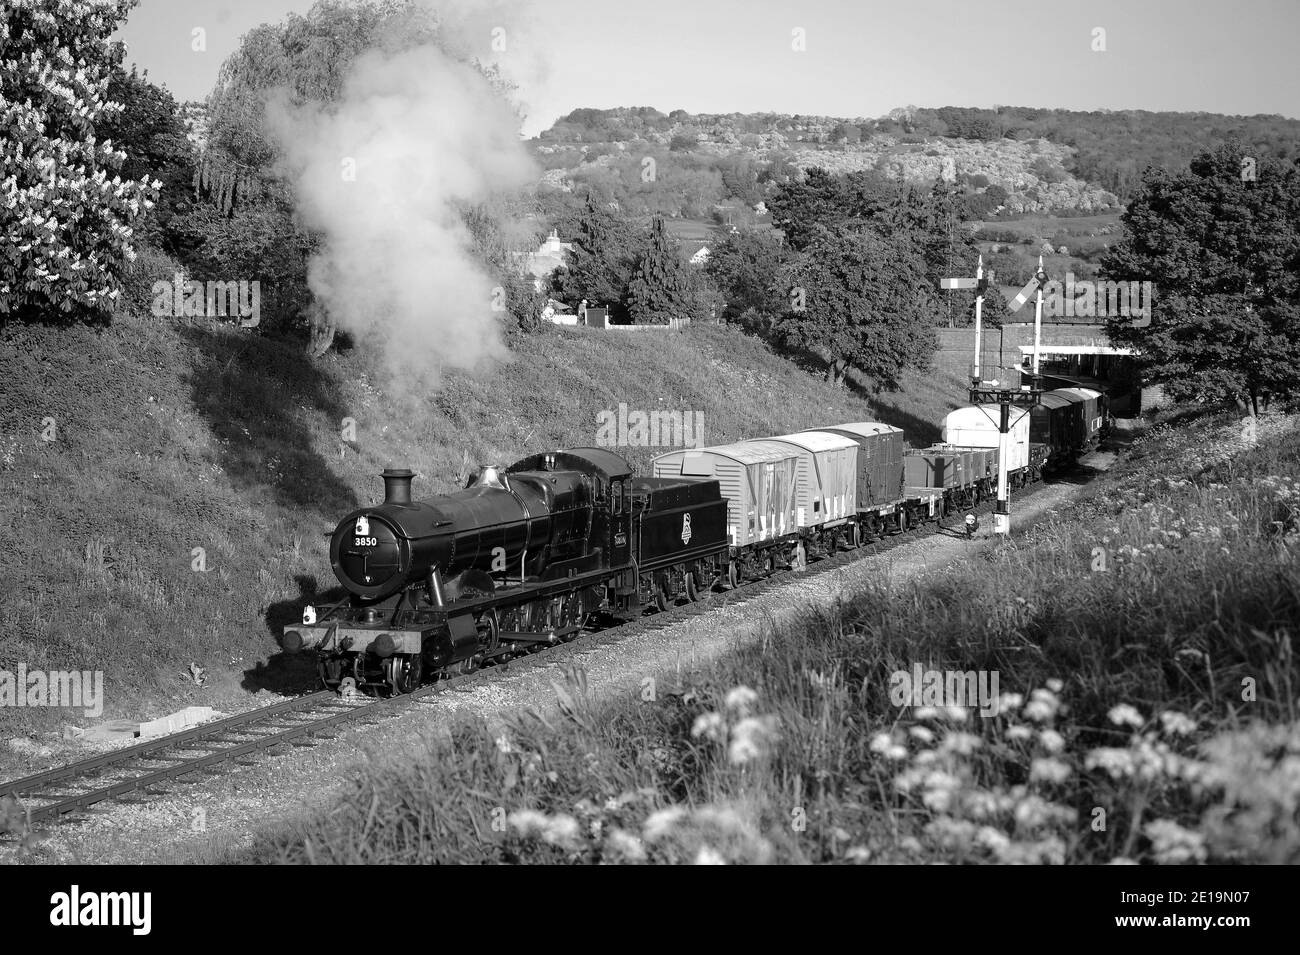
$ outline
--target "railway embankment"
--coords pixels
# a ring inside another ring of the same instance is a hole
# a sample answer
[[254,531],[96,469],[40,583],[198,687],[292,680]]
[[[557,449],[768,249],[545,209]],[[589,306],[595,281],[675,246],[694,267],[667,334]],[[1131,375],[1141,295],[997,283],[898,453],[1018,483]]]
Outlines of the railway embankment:
[[[202,319],[160,318],[124,312],[109,327],[12,325],[0,330],[0,491],[6,514],[0,525],[0,669],[12,676],[77,672],[99,688],[92,706],[57,706],[38,693],[32,706],[0,705],[0,776],[19,776],[76,756],[64,732],[108,720],[150,720],[196,705],[237,713],[313,687],[315,667],[279,652],[278,635],[307,605],[331,599],[337,590],[323,537],[344,513],[383,496],[379,473],[390,464],[415,469],[418,495],[451,491],[479,463],[508,463],[540,449],[610,442],[636,465],[688,439],[720,442],[846,420],[882,419],[901,426],[921,446],[935,439],[943,413],[961,398],[958,377],[913,375],[904,391],[876,399],[835,387],[756,340],[726,326],[630,333],[551,327],[515,338],[508,358],[473,375],[449,372],[434,391],[416,396],[379,376],[361,349],[346,349],[308,361],[299,341]],[[638,414],[660,420],[684,424],[638,430]]]

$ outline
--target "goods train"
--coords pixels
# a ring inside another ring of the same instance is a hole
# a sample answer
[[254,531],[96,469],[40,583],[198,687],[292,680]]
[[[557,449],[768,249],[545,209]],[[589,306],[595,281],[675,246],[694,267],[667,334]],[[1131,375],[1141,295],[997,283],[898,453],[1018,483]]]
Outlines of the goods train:
[[[288,652],[315,651],[325,686],[389,694],[408,693],[437,672],[468,671],[577,636],[596,614],[625,618],[651,607],[661,610],[715,588],[727,588],[933,521],[994,494],[999,456],[996,416],[983,407],[966,407],[947,415],[942,444],[919,450],[906,448],[901,429],[874,422],[849,423],[725,445],[673,451],[653,459],[650,476],[638,476],[621,456],[603,448],[577,448],[532,455],[508,467],[484,467],[458,492],[415,501],[410,470],[385,470],[385,501],[347,514],[330,537],[330,564],[348,595],[334,607],[305,609],[302,624],[285,629],[282,642]],[[1015,409],[1008,445],[1008,475],[1014,489],[1094,445],[1107,419],[1105,396],[1080,388],[1045,393],[1042,410]]]

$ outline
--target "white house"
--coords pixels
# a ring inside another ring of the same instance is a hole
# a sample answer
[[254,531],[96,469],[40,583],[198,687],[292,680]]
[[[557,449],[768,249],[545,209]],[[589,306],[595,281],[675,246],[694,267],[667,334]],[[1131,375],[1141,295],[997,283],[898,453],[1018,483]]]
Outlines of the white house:
[[564,265],[565,253],[572,249],[572,243],[561,242],[555,229],[550,234],[537,250],[529,255],[526,265],[527,270],[534,276],[534,286],[537,291],[543,291],[545,281],[554,271]]

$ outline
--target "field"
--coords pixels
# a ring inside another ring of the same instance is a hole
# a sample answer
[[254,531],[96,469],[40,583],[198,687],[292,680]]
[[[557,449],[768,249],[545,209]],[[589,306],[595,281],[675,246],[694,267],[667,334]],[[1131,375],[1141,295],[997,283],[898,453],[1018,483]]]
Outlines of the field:
[[[562,689],[560,723],[523,712],[500,727],[465,722],[443,740],[368,769],[338,807],[294,827],[265,833],[234,861],[375,863],[488,862],[898,863],[903,862],[1299,862],[1296,775],[1300,770],[1299,682],[1290,639],[1300,613],[1300,418],[1275,416],[1248,440],[1235,420],[1203,416],[1158,426],[1135,442],[1124,460],[1057,518],[940,575],[912,580],[803,622],[709,668],[663,680],[670,690],[593,707],[573,682]],[[1000,676],[990,711],[908,704],[891,698],[897,674],[917,667]]]

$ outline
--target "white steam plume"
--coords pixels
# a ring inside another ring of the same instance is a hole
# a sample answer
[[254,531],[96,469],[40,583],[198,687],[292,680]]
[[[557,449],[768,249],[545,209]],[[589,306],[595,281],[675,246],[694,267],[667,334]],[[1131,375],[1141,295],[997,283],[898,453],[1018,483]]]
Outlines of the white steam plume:
[[495,283],[472,253],[470,237],[457,208],[536,181],[537,172],[519,137],[519,119],[512,106],[475,67],[459,61],[432,44],[392,54],[372,50],[355,60],[337,103],[289,109],[282,99],[268,106],[268,124],[281,145],[304,224],[321,235],[321,246],[309,265],[308,283],[316,299],[336,326],[381,349],[388,371],[407,385],[435,383],[440,368],[471,368],[488,358],[505,355],[493,306]]

